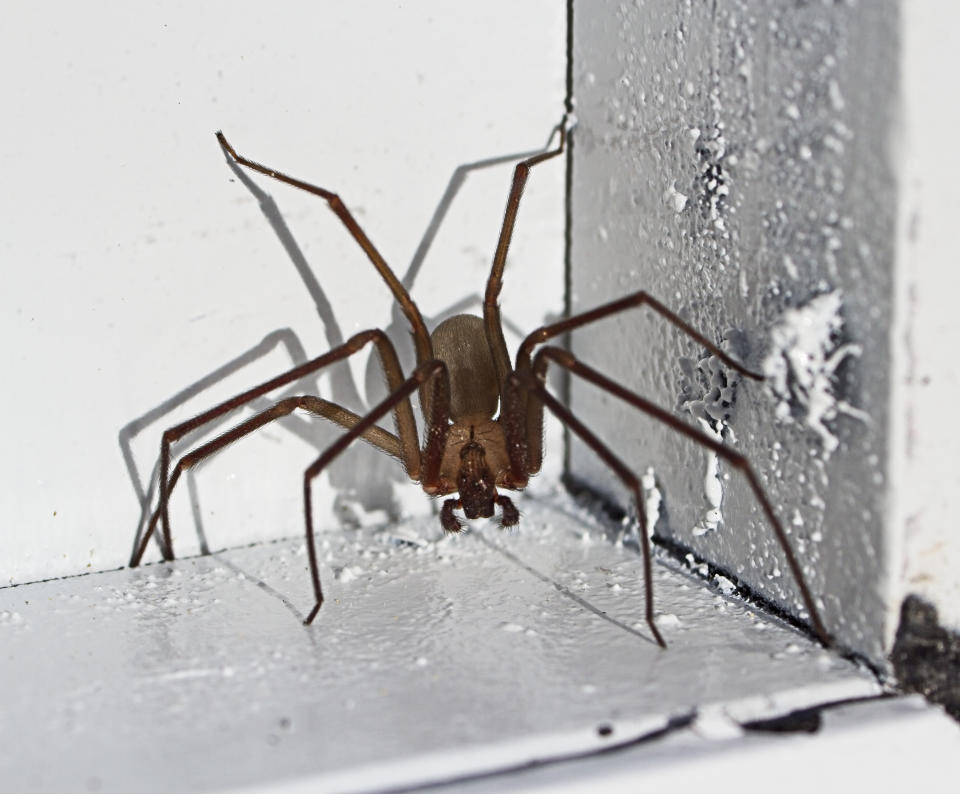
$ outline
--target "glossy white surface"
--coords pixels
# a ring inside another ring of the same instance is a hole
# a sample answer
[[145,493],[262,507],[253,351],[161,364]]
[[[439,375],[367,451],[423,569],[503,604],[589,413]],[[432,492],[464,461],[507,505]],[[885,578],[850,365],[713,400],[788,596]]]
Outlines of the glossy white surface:
[[874,678],[781,625],[661,565],[655,566],[658,623],[670,647],[665,652],[654,645],[641,615],[640,562],[635,552],[615,545],[578,509],[561,501],[557,507],[525,499],[521,529],[507,535],[488,525],[474,533],[437,540],[438,525],[432,517],[378,530],[337,531],[320,536],[327,601],[312,629],[299,623],[311,603],[302,540],[281,541],[201,558],[0,590],[0,676],[9,683],[0,694],[0,773],[6,791],[141,791],[204,790],[272,784],[308,777],[317,790],[367,790],[454,777],[593,749],[643,736],[695,711],[740,721],[878,691]]

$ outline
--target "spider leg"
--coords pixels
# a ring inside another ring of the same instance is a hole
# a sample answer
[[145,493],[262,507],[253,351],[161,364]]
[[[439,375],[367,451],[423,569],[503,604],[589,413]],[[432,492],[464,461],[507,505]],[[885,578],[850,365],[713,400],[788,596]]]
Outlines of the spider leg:
[[[362,420],[360,416],[332,402],[313,396],[295,396],[280,400],[268,409],[259,413],[210,441],[203,444],[180,458],[174,467],[167,484],[168,501],[182,473],[193,468],[205,459],[215,454],[234,442],[258,429],[299,409],[332,421],[347,429],[352,428]],[[363,435],[364,439],[392,457],[402,459],[402,446],[399,438],[377,426],[368,429]],[[131,559],[130,566],[135,567],[139,564],[153,534],[162,511],[159,505],[150,518],[146,530]]]
[[314,620],[324,600],[319,575],[319,570],[313,530],[311,483],[329,464],[355,440],[365,436],[375,425],[376,421],[401,404],[409,405],[409,398],[412,393],[432,379],[436,382],[447,381],[446,366],[441,360],[432,360],[419,365],[412,375],[323,452],[311,466],[306,469],[303,480],[306,541],[316,604],[303,623],[309,625]]
[[[135,536],[134,547],[138,546],[141,537],[151,517],[151,506],[155,497],[158,484],[159,460],[155,462],[152,473],[147,474],[145,483],[137,468],[132,449],[132,441],[147,428],[206,389],[240,370],[246,365],[277,349],[285,349],[293,364],[302,364],[308,359],[300,341],[292,330],[288,328],[270,332],[258,343],[219,367],[147,412],[127,423],[120,431],[118,439],[129,476],[141,506],[141,513]],[[163,549],[164,558],[169,555]]]
[[685,334],[706,348],[726,365],[734,369],[743,376],[761,382],[764,376],[747,368],[724,351],[646,291],[642,290],[602,305],[540,328],[530,333],[523,341],[518,349],[516,370],[529,367],[531,352],[535,346],[572,330],[630,309],[648,306],[658,314]]
[[[764,376],[747,368],[724,351],[646,291],[639,291],[624,297],[535,330],[526,337],[518,348],[516,359],[516,370],[520,372],[529,370],[533,348],[539,344],[573,330],[628,310],[647,306],[682,332],[704,347],[725,364],[747,378],[761,382]],[[528,473],[533,474],[539,471],[542,461],[542,440],[543,406],[538,400],[528,401],[526,429]],[[514,399],[523,399],[522,393]]]
[[414,253],[406,272],[401,280],[403,284],[409,288],[417,278],[423,263],[457,195],[471,172],[531,157],[538,152],[525,152],[513,154],[495,156],[457,166],[452,173],[445,189]]
[[[403,382],[403,376],[394,347],[386,335],[377,328],[356,334],[344,343],[325,354],[295,367],[212,408],[164,432],[161,441],[159,483],[159,509],[166,560],[174,558],[168,512],[170,453],[170,445],[190,432],[279,387],[297,380],[337,361],[347,358],[373,341],[379,354],[390,390],[396,390]],[[413,480],[419,480],[420,462],[416,425],[411,404],[407,401],[396,404],[395,419],[401,444],[401,457],[408,474]]]
[[433,363],[440,365],[440,373],[432,378],[432,385],[428,401],[424,403],[425,421],[425,442],[420,459],[421,467],[420,481],[424,491],[429,494],[436,494],[441,484],[441,468],[446,448],[446,444],[450,426],[450,389],[448,368],[444,362],[438,360]]
[[464,524],[454,515],[454,510],[462,509],[462,502],[458,499],[446,499],[443,504],[440,512],[441,520],[441,524],[444,530],[449,533],[458,533],[463,530]]
[[[667,646],[655,623],[652,575],[652,560],[642,495],[641,482],[628,465],[619,458],[568,409],[547,392],[541,381],[529,371],[523,375],[511,375],[510,380],[513,384],[532,392],[534,399],[530,402],[539,402],[557,416],[559,420],[584,441],[604,462],[633,494],[637,508],[640,525],[640,537],[644,574],[645,598],[645,619],[657,643],[663,648]],[[516,447],[510,447],[511,458],[516,452]],[[543,352],[553,348],[545,348]]]
[[286,175],[239,155],[227,141],[222,132],[218,131],[216,136],[225,153],[238,164],[292,186],[306,191],[324,199],[365,253],[391,291],[403,310],[412,328],[418,364],[433,359],[429,335],[419,310],[407,291],[379,252],[370,240],[337,194],[326,189]]
[[[596,438],[547,392],[543,384],[548,362],[554,363],[624,401],[716,454],[742,473],[761,507],[785,556],[806,608],[814,631],[825,647],[833,643],[825,627],[788,538],[758,478],[746,457],[698,429],[690,426],[659,406],[643,398],[578,360],[567,351],[552,346],[540,349],[534,359],[533,370],[523,378],[528,388],[552,411],[556,414],[614,469],[624,482],[628,482],[608,457],[609,453]],[[641,536],[647,573],[648,623],[652,601],[652,586],[649,576],[649,553],[645,529],[645,517],[639,489],[632,486],[637,478],[630,472],[629,483],[637,499],[637,510],[641,520]]]
[[495,501],[501,506],[501,514],[500,529],[516,526],[519,522],[520,518],[520,512],[511,499],[502,494],[498,494]]
[[484,317],[487,340],[492,354],[502,395],[506,379],[510,371],[510,359],[503,333],[498,300],[502,287],[503,273],[523,190],[529,174],[530,168],[546,160],[560,155],[565,149],[567,130],[567,116],[561,122],[555,130],[559,132],[559,144],[556,149],[546,151],[524,160],[516,166],[491,271],[487,282],[484,300]]

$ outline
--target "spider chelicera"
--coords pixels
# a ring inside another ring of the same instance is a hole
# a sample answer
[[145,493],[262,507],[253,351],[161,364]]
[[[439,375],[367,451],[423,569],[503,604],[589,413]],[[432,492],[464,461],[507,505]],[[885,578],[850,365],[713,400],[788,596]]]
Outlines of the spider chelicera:
[[[170,495],[182,473],[233,442],[279,418],[301,410],[336,423],[346,430],[303,473],[305,537],[316,604],[304,621],[310,625],[323,603],[312,520],[311,484],[326,466],[358,438],[402,462],[408,476],[431,497],[458,495],[443,501],[439,518],[445,532],[456,533],[464,526],[457,512],[470,519],[499,516],[501,527],[516,526],[521,515],[511,499],[499,491],[521,491],[541,468],[543,448],[543,413],[545,406],[605,462],[636,499],[644,573],[646,622],[658,644],[667,647],[654,619],[651,552],[639,478],[605,443],[545,388],[547,365],[558,366],[637,408],[722,457],[745,476],[781,545],[818,637],[827,645],[829,638],[785,532],[746,457],[581,362],[563,348],[542,344],[570,331],[634,308],[648,307],[744,377],[758,381],[764,378],[737,362],[644,290],[536,329],[523,340],[511,366],[498,305],[505,264],[523,189],[532,167],[564,152],[569,129],[566,116],[553,132],[558,144],[517,164],[483,302],[483,317],[461,314],[446,319],[429,333],[418,307],[337,194],[286,175],[238,155],[220,131],[216,135],[225,153],[237,164],[323,198],[363,250],[392,293],[411,326],[417,367],[405,378],[392,342],[380,328],[363,331],[325,354],[293,368],[163,432],[159,471],[159,502],[129,563],[138,566],[159,521],[164,559],[174,559],[168,507]],[[355,354],[371,344],[376,348],[388,384],[388,396],[362,416],[330,401],[311,395],[287,397],[181,457],[171,471],[171,445],[187,434],[281,387]],[[419,391],[425,429],[421,448],[410,396]],[[396,434],[385,430],[376,423],[393,412]]]

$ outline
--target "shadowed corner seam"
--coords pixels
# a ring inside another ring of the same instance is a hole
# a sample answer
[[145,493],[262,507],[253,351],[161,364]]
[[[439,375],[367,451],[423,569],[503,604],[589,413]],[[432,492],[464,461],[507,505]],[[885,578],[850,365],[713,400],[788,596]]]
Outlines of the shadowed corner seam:
[[[806,636],[818,642],[816,635],[807,623],[786,611],[745,582],[733,572],[703,557],[690,547],[674,539],[655,533],[651,539],[663,562],[665,558],[677,565],[682,573],[704,584],[726,597],[730,595],[721,591],[714,580],[717,575],[729,580],[734,587],[734,595],[742,602],[789,625]],[[622,519],[628,514],[621,506],[583,480],[567,472],[562,479],[564,487],[574,500],[587,507],[604,524],[604,531],[611,536],[621,531]],[[888,686],[890,676],[865,655],[845,646],[833,645],[830,650],[842,658],[869,671],[881,686]],[[699,567],[706,565],[706,573],[700,572]],[[633,545],[629,539],[624,539],[624,545]]]
[[[573,213],[572,201],[573,183],[573,156],[575,144],[574,136],[572,130],[567,134],[567,146],[565,158],[564,193],[563,268],[564,289],[563,300],[563,312],[565,317],[570,317],[572,313],[572,239]],[[566,115],[573,114],[575,109],[573,72],[574,62],[574,0],[567,0],[566,17],[565,110]],[[571,431],[564,425],[563,452],[563,471],[570,471]],[[563,404],[570,406],[572,376],[568,372],[563,375],[560,388]],[[566,349],[570,350],[570,331],[560,341],[560,345]]]

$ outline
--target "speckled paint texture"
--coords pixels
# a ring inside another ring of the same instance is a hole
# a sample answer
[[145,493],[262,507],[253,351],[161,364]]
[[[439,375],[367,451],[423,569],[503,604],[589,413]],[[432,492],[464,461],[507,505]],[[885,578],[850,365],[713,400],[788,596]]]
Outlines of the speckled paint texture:
[[[828,626],[841,643],[880,661],[887,621],[885,511],[893,238],[895,194],[888,149],[896,89],[897,6],[893,3],[638,2],[578,7],[574,22],[574,81],[578,122],[573,151],[572,306],[578,311],[637,290],[646,289],[753,370],[782,374],[760,385],[718,370],[705,350],[643,309],[573,335],[573,350],[584,360],[714,434],[750,459],[786,528]],[[722,460],[717,467],[705,451],[589,386],[572,384],[572,405],[640,474],[652,467],[662,500],[656,532],[690,547],[792,613],[803,614],[797,586],[746,482]],[[624,492],[588,449],[574,442],[570,469],[595,487],[617,496]],[[819,321],[819,332],[798,321],[798,312]]]
[[835,700],[874,696],[880,688],[870,674],[738,600],[727,598],[663,564],[655,567],[660,626],[671,650],[659,649],[643,621],[641,567],[635,550],[609,543],[603,525],[560,496],[542,504],[525,495],[523,530],[502,533],[493,522],[442,540],[432,516],[392,523],[385,527],[331,532],[318,538],[327,601],[313,626],[301,625],[311,594],[304,543],[300,538],[163,564],[0,590],[0,676],[9,683],[0,693],[0,774],[4,792],[152,792],[269,789],[302,780],[304,791],[387,791],[607,748],[697,717],[721,724],[727,737],[738,734],[740,724]]

